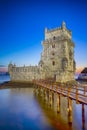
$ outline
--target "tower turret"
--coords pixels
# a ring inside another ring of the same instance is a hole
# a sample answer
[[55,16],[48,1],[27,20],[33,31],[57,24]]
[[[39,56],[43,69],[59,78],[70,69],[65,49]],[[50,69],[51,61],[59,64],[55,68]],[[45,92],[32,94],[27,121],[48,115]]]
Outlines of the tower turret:
[[45,39],[42,44],[44,49],[43,50],[41,57],[41,62],[42,60],[44,64],[43,65],[41,64],[42,65],[42,69],[45,76],[45,78],[52,78],[56,77],[56,81],[58,81],[65,82],[70,80],[71,77],[71,80],[74,80],[74,61],[73,63],[74,59],[74,44],[72,40],[72,38],[71,31],[66,28],[66,24],[63,20],[61,27],[56,28],[52,29],[49,29],[51,30],[45,28]]
[[66,28],[66,24],[63,20],[62,25],[62,29],[65,30]]

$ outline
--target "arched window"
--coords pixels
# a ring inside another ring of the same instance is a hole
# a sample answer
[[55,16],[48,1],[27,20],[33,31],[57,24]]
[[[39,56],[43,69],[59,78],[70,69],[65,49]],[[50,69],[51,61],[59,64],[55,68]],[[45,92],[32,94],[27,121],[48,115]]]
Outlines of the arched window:
[[76,63],[77,62],[73,61],[73,69],[74,73],[76,69]]
[[69,58],[72,59],[73,58],[73,54],[71,50],[70,50],[69,54]]
[[39,66],[42,67],[44,63],[42,60],[41,61],[40,59]]
[[55,48],[55,44],[52,44],[52,48]]
[[53,57],[55,54],[53,51],[52,53]]
[[56,37],[54,35],[53,39],[54,41]]
[[67,69],[68,65],[68,61],[66,57],[62,59],[62,69],[65,70]]
[[52,61],[52,65],[54,66],[55,65],[55,61]]

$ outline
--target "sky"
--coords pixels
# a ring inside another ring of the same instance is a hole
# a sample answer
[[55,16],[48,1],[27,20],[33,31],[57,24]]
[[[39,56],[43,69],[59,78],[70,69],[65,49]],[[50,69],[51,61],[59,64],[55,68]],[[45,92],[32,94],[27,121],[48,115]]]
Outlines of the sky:
[[40,59],[40,56],[42,51],[42,47],[41,43],[44,39],[44,28],[46,27],[50,29],[55,28],[61,26],[62,21],[65,21],[68,29],[72,30],[72,40],[74,41],[75,45],[75,55],[76,67],[78,71],[82,68],[87,67],[87,0],[0,0],[0,65],[3,66],[7,66],[10,62],[14,63],[18,66],[29,65],[37,65]]

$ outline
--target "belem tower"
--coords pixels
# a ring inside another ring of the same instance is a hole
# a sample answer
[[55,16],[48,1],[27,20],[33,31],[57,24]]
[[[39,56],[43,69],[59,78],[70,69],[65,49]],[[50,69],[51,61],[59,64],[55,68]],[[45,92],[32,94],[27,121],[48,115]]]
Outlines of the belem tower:
[[53,29],[48,30],[50,29],[45,28],[45,38],[42,42],[43,50],[41,54],[41,58],[37,66],[27,66],[19,67],[14,64],[14,66],[11,62],[8,66],[8,70],[12,81],[30,81],[44,79],[42,80],[48,79],[52,79],[56,81],[57,82],[62,82],[73,81],[74,79],[75,69],[76,67],[74,57],[74,44],[72,40],[72,32],[66,28],[66,24],[63,21],[61,27]]

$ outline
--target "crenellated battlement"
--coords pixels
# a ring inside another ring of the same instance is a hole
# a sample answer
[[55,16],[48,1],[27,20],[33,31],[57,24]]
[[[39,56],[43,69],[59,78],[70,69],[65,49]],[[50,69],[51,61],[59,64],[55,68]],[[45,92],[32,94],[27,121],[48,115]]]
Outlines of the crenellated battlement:
[[38,72],[39,71],[39,67],[37,66],[23,66],[19,67],[15,65],[15,66],[12,64],[11,63],[12,72]]
[[72,32],[66,28],[66,26],[65,22],[62,22],[62,23],[61,27],[56,28],[52,29],[49,29],[45,28],[45,40],[48,39],[55,39],[55,38],[64,36],[68,38],[69,39],[73,38],[72,37]]
[[45,28],[45,40],[42,41],[43,49],[42,53],[41,54],[41,58],[38,64],[38,66],[25,66],[19,67],[14,64],[10,63],[8,67],[9,72],[10,74],[11,80],[16,81],[30,81],[42,79],[49,79],[49,78],[54,80],[58,82],[66,82],[72,80],[74,80],[75,65],[74,56],[74,42],[72,40],[72,32],[66,28],[66,24],[63,21],[61,27],[48,30],[49,29]]

